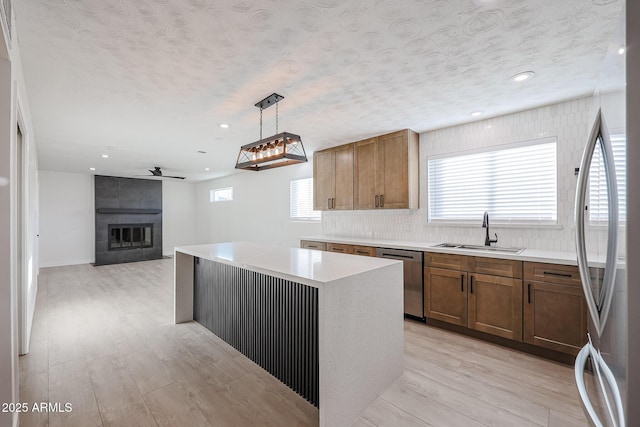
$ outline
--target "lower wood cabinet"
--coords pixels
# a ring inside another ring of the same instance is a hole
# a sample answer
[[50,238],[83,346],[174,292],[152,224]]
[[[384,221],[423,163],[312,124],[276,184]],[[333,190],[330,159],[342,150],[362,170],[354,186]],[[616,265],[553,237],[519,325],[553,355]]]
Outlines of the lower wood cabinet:
[[517,279],[483,274],[469,273],[468,300],[468,328],[519,341],[522,341],[522,279]]
[[428,267],[424,269],[424,308],[426,317],[462,326],[467,326],[467,314],[468,310],[467,301],[467,272]]
[[327,243],[327,251],[332,252],[349,254],[353,254],[354,250],[352,245],[335,243],[329,243],[331,242]]
[[376,255],[376,248],[368,246],[355,245],[327,242],[319,242],[315,241],[301,240],[300,247],[306,249],[312,249],[333,252],[375,257]]
[[368,256],[372,257],[376,257],[376,249],[375,247],[354,245],[353,248],[353,253],[356,255]]
[[[427,266],[424,270],[425,296],[425,317],[434,319],[514,340],[522,341],[522,262],[488,258],[426,253],[425,258]],[[500,275],[481,274],[477,271],[496,273]],[[441,266],[456,268],[454,269],[438,268]]]
[[300,245],[301,248],[305,249],[326,250],[326,244],[325,242],[321,242],[311,241],[301,240]]
[[587,308],[577,267],[525,262],[524,298],[524,341],[528,343],[569,354],[576,355],[587,341]]

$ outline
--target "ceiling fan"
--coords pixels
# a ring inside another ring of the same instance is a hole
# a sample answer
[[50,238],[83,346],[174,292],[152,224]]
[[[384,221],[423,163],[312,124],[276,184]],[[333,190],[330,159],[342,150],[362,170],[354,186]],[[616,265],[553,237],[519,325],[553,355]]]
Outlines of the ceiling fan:
[[183,179],[185,179],[185,177],[181,176],[169,176],[163,175],[162,170],[161,172],[161,167],[155,166],[153,170],[149,170],[149,172],[153,175],[148,175],[146,176],[151,176],[163,178]]

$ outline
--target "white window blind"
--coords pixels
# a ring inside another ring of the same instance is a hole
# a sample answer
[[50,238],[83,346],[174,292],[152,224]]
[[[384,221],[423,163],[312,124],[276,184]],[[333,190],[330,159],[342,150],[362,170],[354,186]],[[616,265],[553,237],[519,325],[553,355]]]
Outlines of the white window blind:
[[224,188],[210,190],[210,202],[229,201],[233,201],[233,187],[228,187]]
[[321,211],[313,211],[313,178],[307,178],[290,181],[290,218],[296,220],[321,220]]
[[[608,193],[602,153],[599,143],[597,144],[593,156],[589,173],[589,220],[592,225],[605,224],[608,220]],[[619,222],[626,222],[626,195],[627,191],[626,182],[626,141],[624,135],[611,135],[610,138],[613,152],[618,189],[619,201]]]
[[483,212],[488,211],[492,221],[507,223],[557,223],[557,175],[556,142],[555,138],[545,138],[538,140],[506,145],[496,149],[433,157],[428,160],[429,221],[458,222],[474,222],[481,221]]

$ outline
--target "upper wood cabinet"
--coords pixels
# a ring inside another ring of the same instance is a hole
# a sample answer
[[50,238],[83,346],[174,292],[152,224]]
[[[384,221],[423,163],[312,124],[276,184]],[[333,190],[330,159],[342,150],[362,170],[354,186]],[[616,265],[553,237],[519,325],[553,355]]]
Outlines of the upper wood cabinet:
[[354,209],[398,209],[407,208],[414,209],[418,208],[419,189],[418,156],[418,135],[410,130],[403,130],[354,143]]
[[353,209],[353,169],[354,171],[353,143],[326,150],[319,151],[314,154],[314,210],[335,210]]

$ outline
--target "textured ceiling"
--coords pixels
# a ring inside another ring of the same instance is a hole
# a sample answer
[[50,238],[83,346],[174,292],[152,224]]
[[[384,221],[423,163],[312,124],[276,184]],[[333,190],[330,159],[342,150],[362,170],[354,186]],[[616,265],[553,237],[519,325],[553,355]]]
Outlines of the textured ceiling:
[[[308,152],[403,128],[420,132],[473,120],[469,113],[481,109],[489,117],[592,93],[606,52],[619,47],[611,42],[624,0],[309,0],[305,1],[241,0],[14,0],[19,43],[42,169],[88,173],[88,167],[96,167],[96,173],[129,176],[140,174],[155,165],[162,166],[166,174],[183,174],[195,181],[232,173],[239,147],[259,138],[259,111],[253,104],[273,92],[281,93],[279,130],[300,134]],[[264,111],[264,136],[275,134],[274,107]],[[508,80],[513,74],[533,69],[536,78],[520,84]],[[220,129],[219,123],[229,123],[230,129]]]

